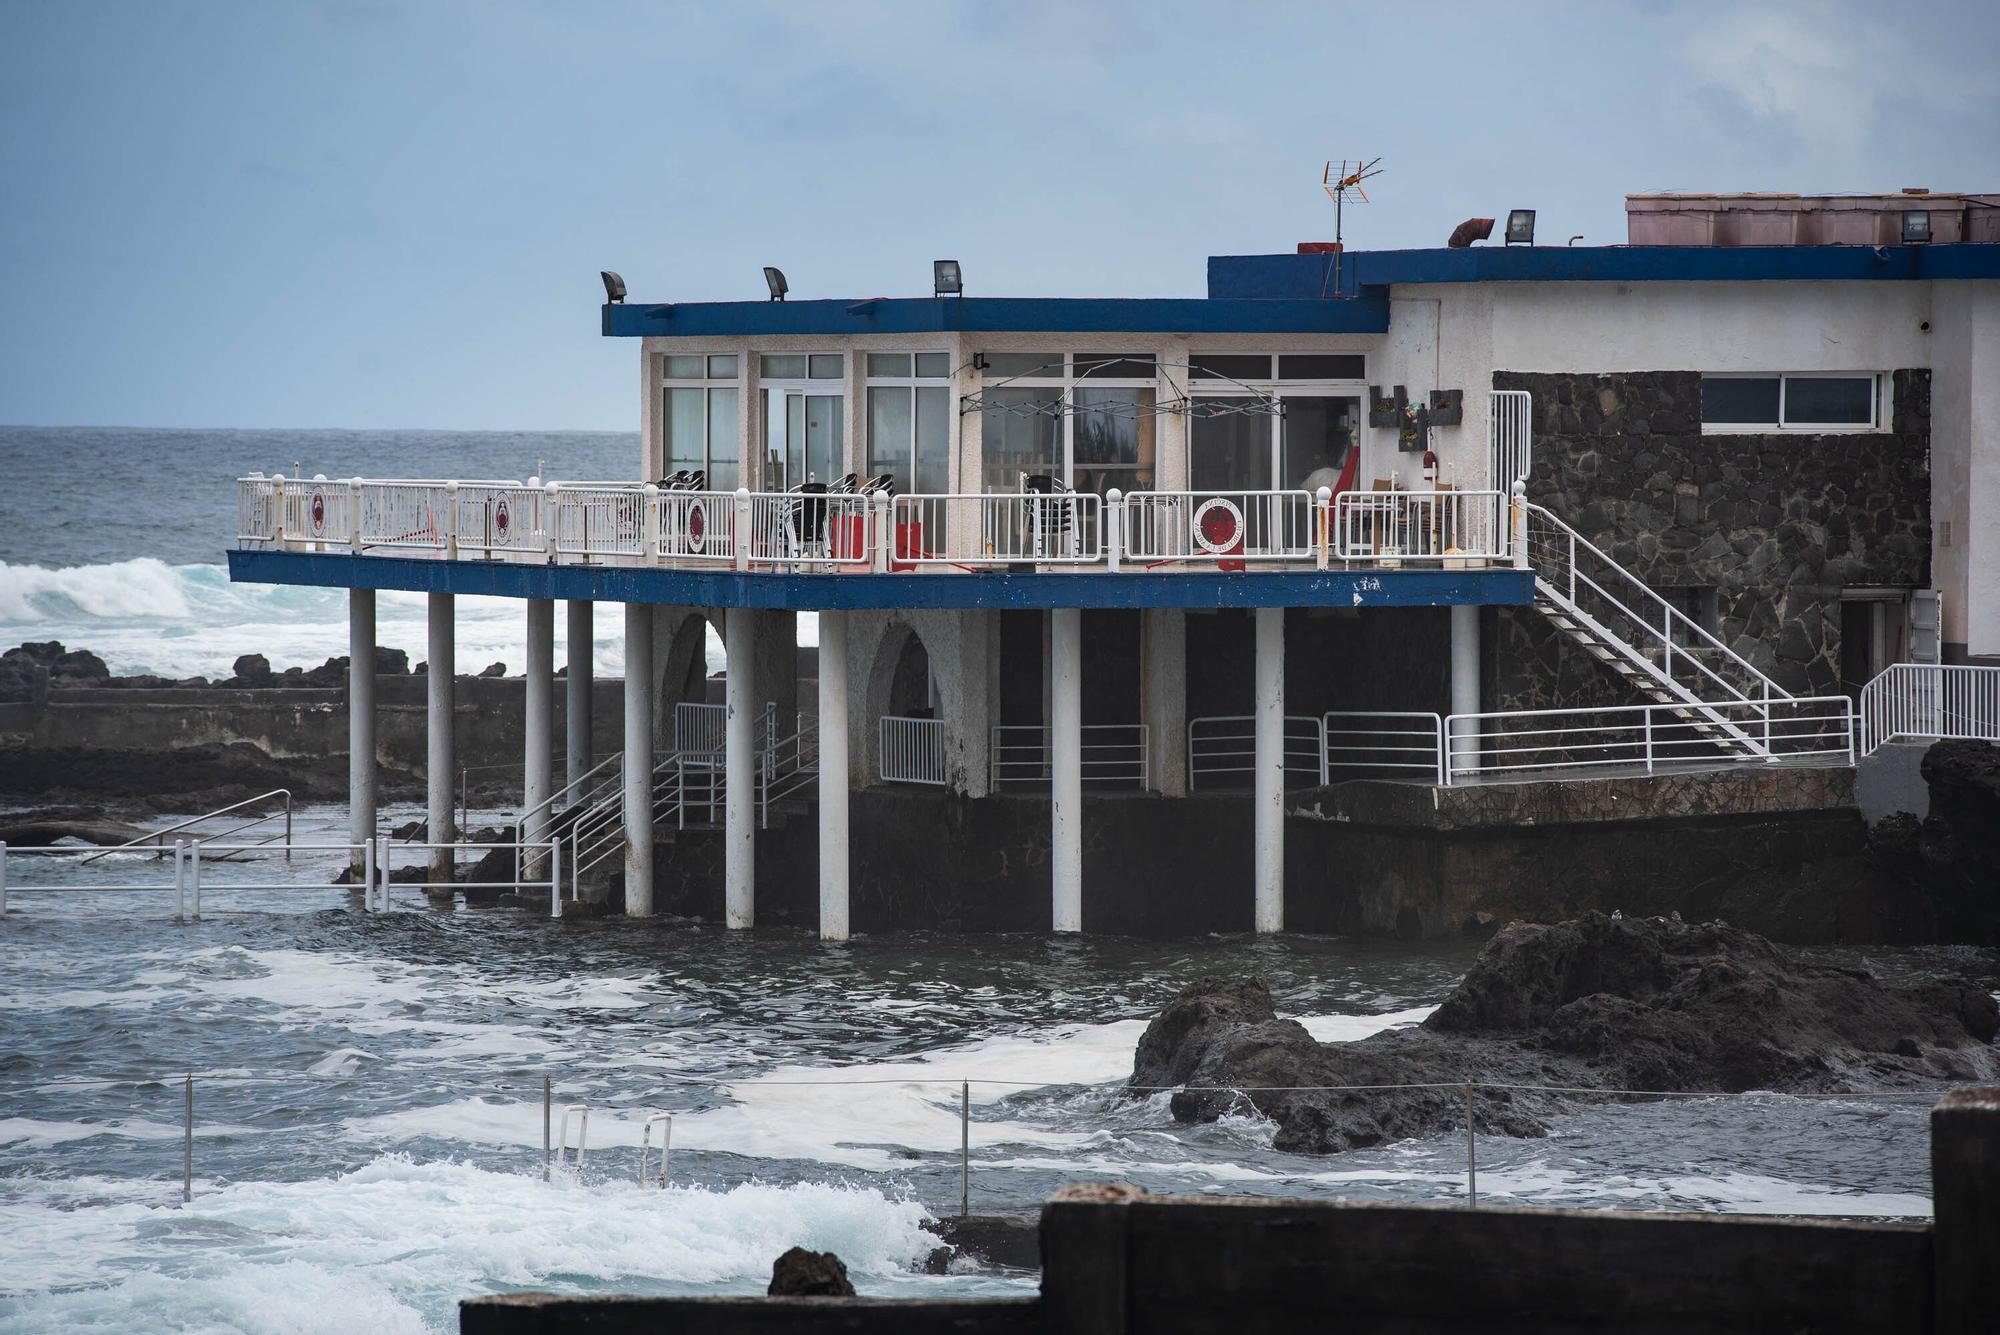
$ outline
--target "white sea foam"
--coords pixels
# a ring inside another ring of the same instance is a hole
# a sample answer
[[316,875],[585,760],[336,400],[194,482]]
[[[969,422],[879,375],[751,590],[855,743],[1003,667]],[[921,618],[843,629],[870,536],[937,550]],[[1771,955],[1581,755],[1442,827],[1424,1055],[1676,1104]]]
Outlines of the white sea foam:
[[512,1288],[645,1292],[762,1290],[773,1257],[793,1245],[838,1252],[864,1292],[910,1284],[909,1272],[932,1247],[922,1207],[869,1189],[826,1185],[745,1185],[719,1192],[693,1187],[648,1192],[627,1184],[581,1187],[450,1163],[415,1163],[393,1154],[341,1177],[303,1182],[234,1184],[201,1193],[183,1210],[161,1201],[117,1200],[86,1211],[61,1208],[76,1184],[16,1183],[0,1201],[0,1293],[12,1293],[9,1330],[143,1329],[272,1332],[451,1330],[459,1298]]
[[[0,648],[27,640],[56,640],[97,653],[116,674],[227,677],[237,656],[261,652],[276,669],[316,665],[347,652],[346,599],[341,589],[231,582],[222,565],[173,565],[146,557],[113,563],[56,568],[0,562]],[[473,673],[497,660],[518,674],[524,662],[524,625],[519,600],[463,596],[455,602],[457,667]],[[427,600],[422,594],[384,590],[377,602],[378,643],[407,652],[413,666],[427,657]],[[594,670],[608,677],[622,673],[622,631],[600,619],[593,657]],[[711,634],[708,657],[711,672],[721,667],[720,641]],[[566,661],[565,622],[557,618],[557,662]]]

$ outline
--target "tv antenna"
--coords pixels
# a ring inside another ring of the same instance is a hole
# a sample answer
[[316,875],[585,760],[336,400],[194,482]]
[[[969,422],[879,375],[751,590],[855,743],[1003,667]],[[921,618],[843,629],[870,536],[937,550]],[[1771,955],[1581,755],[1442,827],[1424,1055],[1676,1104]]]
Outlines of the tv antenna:
[[[1334,263],[1330,274],[1335,297],[1342,296],[1340,281],[1344,251],[1344,206],[1346,197],[1351,191],[1363,203],[1370,202],[1362,183],[1382,173],[1380,156],[1367,160],[1340,160],[1337,175],[1334,161],[1325,162],[1321,186],[1336,206],[1336,233],[1334,247]],[[1326,296],[1326,286],[1323,282],[1322,296]]]

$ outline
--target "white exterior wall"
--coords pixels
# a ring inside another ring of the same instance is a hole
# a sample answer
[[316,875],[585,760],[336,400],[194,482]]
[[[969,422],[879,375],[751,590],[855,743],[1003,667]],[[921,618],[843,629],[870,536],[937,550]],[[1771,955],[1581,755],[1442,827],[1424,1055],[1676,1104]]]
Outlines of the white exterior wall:
[[2000,282],[1940,282],[1933,305],[1932,337],[1937,347],[1932,388],[1933,585],[1943,593],[1943,641],[1976,658],[2000,656]]

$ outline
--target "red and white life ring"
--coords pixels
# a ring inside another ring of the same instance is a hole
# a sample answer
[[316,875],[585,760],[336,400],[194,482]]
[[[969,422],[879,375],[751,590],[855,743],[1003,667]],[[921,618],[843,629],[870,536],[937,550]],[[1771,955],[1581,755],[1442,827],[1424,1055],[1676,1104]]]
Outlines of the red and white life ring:
[[1240,553],[1243,541],[1244,521],[1242,511],[1235,503],[1224,497],[1211,497],[1201,503],[1194,512],[1191,525],[1193,541],[1208,554],[1218,556]]
[[324,535],[326,516],[326,502],[323,489],[315,488],[310,495],[308,508],[310,525],[313,536],[319,537]]
[[685,530],[686,542],[690,551],[697,553],[705,551],[706,529],[705,507],[701,501],[694,501],[689,504],[686,517]]
[[503,540],[507,537],[511,524],[511,509],[508,501],[503,498],[496,501],[494,509],[494,523],[497,536]]

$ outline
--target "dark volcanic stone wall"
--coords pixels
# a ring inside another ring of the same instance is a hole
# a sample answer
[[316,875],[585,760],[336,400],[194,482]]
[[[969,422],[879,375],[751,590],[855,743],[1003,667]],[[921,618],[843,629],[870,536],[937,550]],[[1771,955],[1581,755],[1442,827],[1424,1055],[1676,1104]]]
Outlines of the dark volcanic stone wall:
[[[1878,433],[1703,435],[1700,422],[1700,374],[1690,371],[1559,374],[1495,372],[1494,388],[1528,390],[1534,397],[1534,455],[1528,493],[1653,587],[1708,586],[1719,590],[1719,639],[1795,694],[1831,694],[1840,690],[1840,592],[1845,586],[1927,586],[1929,581],[1929,370],[1894,371],[1890,431]],[[1501,613],[1492,623],[1489,688],[1492,708],[1541,708],[1631,702],[1614,677],[1565,643],[1534,613]]]

